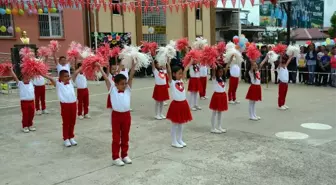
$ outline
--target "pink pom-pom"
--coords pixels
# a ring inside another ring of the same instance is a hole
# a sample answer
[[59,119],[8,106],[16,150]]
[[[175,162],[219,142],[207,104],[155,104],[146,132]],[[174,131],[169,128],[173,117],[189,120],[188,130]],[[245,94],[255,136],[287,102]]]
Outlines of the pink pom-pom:
[[50,48],[51,52],[53,52],[54,53],[59,51],[60,46],[58,42],[59,41],[53,40],[51,40],[48,46]]
[[156,51],[158,47],[158,44],[155,42],[149,42],[143,41],[142,44],[141,52],[145,53],[145,54],[149,53],[152,55],[150,56],[154,56],[156,55]]
[[226,46],[225,42],[219,42],[216,47],[217,49],[218,54],[221,55],[225,52],[226,48]]
[[276,46],[271,49],[278,54],[284,54],[286,52],[287,46],[282,44],[277,44]]
[[194,50],[189,51],[183,59],[183,61],[182,61],[184,66],[187,66],[192,60],[194,64],[195,63],[196,63],[200,61],[202,55],[202,51],[193,49]]
[[216,65],[217,58],[218,54],[217,49],[216,47],[209,46],[205,46],[203,50],[202,51],[201,60],[200,58],[200,63],[205,66],[215,67]]
[[113,47],[110,51],[109,53],[110,57],[113,57],[111,58],[118,56],[121,50],[120,47],[116,46],[117,47]]
[[80,57],[80,54],[78,49],[76,48],[72,48],[74,49],[69,49],[67,52],[67,59],[71,61],[75,61],[76,59]]
[[38,51],[36,52],[38,52],[38,56],[47,58],[48,57],[52,55],[50,54],[52,54],[50,49],[48,47],[42,46],[43,47],[39,47]]
[[176,41],[176,48],[178,51],[182,51],[186,50],[186,49],[189,45],[188,39],[186,38],[182,38]]
[[24,78],[31,79],[37,77],[41,75],[45,75],[48,73],[49,67],[44,63],[35,58],[25,58],[21,61],[23,61],[21,65],[21,73],[23,74]]
[[35,57],[35,55],[31,48],[27,47],[23,47],[25,48],[21,48],[19,52],[19,53],[22,58],[26,58]]
[[10,68],[13,67],[12,63],[10,62],[3,62],[5,63],[1,63],[0,66],[0,76],[11,76]]
[[254,61],[258,59],[261,55],[261,54],[257,47],[255,46],[257,45],[252,44],[251,43],[247,49],[246,55],[248,56],[250,60]]
[[110,52],[110,45],[107,43],[105,43],[105,44],[101,46],[98,48],[97,47],[97,51],[96,53],[101,56],[105,58],[106,60],[109,56]]
[[91,80],[95,80],[96,78],[96,73],[100,71],[100,68],[95,64],[98,63],[103,67],[107,67],[108,66],[108,62],[107,59],[102,56],[98,54],[99,55],[89,56],[86,58],[84,60],[82,64],[82,70],[85,75],[87,79]]

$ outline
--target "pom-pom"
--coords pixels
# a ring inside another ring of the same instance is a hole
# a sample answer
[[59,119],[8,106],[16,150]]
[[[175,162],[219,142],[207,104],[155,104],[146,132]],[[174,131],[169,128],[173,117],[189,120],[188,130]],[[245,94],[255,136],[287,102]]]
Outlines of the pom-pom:
[[182,39],[178,39],[176,42],[176,48],[178,51],[182,51],[187,50],[185,49],[189,46],[188,39],[186,38],[180,38]]
[[272,48],[273,51],[278,54],[284,54],[286,52],[287,46],[282,44],[277,44],[276,46]]
[[100,47],[97,48],[97,54],[98,54],[106,59],[109,57],[110,51],[110,45],[108,43],[104,43],[106,44],[100,46]]
[[98,63],[103,67],[107,67],[108,65],[108,63],[106,59],[102,56],[98,54],[96,55],[92,55],[85,58],[82,64],[82,70],[85,75],[87,79],[91,80],[95,80],[97,77],[96,73],[97,75],[101,69],[95,64]]
[[287,48],[286,54],[289,56],[291,56],[295,57],[299,56],[300,52],[300,50],[299,46],[291,45],[290,44]]
[[202,51],[193,49],[190,51],[189,51],[183,59],[183,61],[182,61],[184,66],[187,66],[192,60],[194,64],[195,63],[196,63],[200,61],[202,55]]
[[250,44],[250,45],[247,49],[246,56],[247,54],[247,58],[248,56],[250,60],[255,61],[261,56],[261,53],[260,52],[254,44]]
[[10,68],[13,67],[12,63],[10,62],[3,62],[5,63],[1,63],[0,66],[0,76],[11,76]]
[[224,53],[226,49],[226,47],[225,42],[220,42],[216,45],[217,51],[219,55]]
[[240,64],[243,60],[243,58],[240,52],[241,51],[239,51],[234,48],[232,49],[227,50],[225,56],[225,60],[226,62],[230,62],[232,56],[235,56],[232,59],[231,64],[236,64],[240,66]]
[[167,62],[167,59],[172,59],[176,57],[176,51],[174,47],[172,47],[174,46],[169,44],[167,45],[165,46],[167,47],[159,47],[157,54],[155,57],[155,60],[158,62],[159,66],[165,66]]
[[231,42],[230,41],[227,45],[226,43],[226,50],[235,49],[235,44]]
[[93,54],[90,48],[88,47],[84,47],[80,52],[80,56],[84,59],[90,56],[93,56]]
[[35,58],[25,58],[21,61],[23,61],[21,65],[21,72],[24,77],[24,78],[31,79],[37,77],[41,75],[46,75],[48,72],[49,68],[46,64],[39,60]]
[[51,52],[53,52],[54,53],[59,51],[60,46],[58,42],[59,41],[53,40],[51,40],[48,46],[50,48]]
[[174,48],[176,49],[176,42],[174,40],[170,40],[170,42],[166,45],[169,45]]
[[205,46],[203,50],[202,51],[201,60],[200,58],[200,63],[205,66],[209,66],[213,68],[214,67],[216,66],[217,57],[218,55],[217,48],[215,47],[209,46]]
[[69,46],[68,50],[67,51],[67,56],[68,60],[73,61],[74,61],[78,58],[80,57],[80,52],[82,48],[82,46],[78,43],[77,43],[74,41],[72,41]]
[[206,45],[207,47],[208,43],[206,39],[200,38],[196,38],[196,40],[193,44],[193,49],[197,49],[202,50]]
[[121,50],[120,47],[116,46],[117,47],[114,47],[111,49],[109,55],[110,53],[110,57],[113,57],[111,58],[116,57],[119,55],[119,54]]
[[31,48],[27,47],[23,47],[25,48],[21,48],[19,52],[20,56],[23,58],[28,58],[35,57],[35,55]]
[[38,56],[41,57],[47,58],[51,56],[51,54],[52,54],[50,49],[48,47],[42,46],[43,47],[39,47],[38,51],[36,52],[38,52]]
[[151,56],[155,56],[156,55],[156,51],[158,47],[158,44],[155,42],[147,42],[143,41],[142,44],[142,46],[141,51],[146,54],[148,54],[148,52]]
[[129,68],[129,70],[132,66],[134,62],[135,65],[135,70],[138,71],[142,68],[145,67],[146,67],[150,64],[151,58],[149,55],[139,52],[139,48],[134,46],[126,46],[125,44],[124,48],[119,55],[119,57],[121,60],[122,66],[123,64],[125,68]]
[[272,64],[276,61],[278,60],[279,55],[277,54],[273,51],[270,51],[267,53],[268,57],[268,62]]

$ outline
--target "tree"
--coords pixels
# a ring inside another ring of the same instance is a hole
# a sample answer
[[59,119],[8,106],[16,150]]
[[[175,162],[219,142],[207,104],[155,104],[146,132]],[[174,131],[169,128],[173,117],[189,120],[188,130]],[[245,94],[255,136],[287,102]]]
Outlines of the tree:
[[336,36],[336,12],[333,12],[335,13],[331,16],[330,23],[331,21],[331,26],[328,31],[329,34],[331,38],[335,38]]

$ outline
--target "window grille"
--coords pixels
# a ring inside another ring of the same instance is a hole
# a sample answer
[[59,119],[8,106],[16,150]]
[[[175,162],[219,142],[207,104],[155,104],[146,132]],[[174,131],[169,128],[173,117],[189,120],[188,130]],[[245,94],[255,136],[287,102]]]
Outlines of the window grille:
[[38,22],[40,33],[40,37],[44,37],[49,38],[47,37],[57,38],[61,38],[64,36],[63,29],[63,23],[62,14],[60,13],[44,13],[39,15],[38,16]]

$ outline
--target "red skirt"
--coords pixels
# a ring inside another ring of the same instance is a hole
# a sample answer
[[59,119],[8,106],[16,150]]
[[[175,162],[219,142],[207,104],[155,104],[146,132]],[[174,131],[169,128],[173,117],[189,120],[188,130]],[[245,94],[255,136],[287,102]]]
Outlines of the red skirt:
[[251,84],[248,90],[246,97],[246,99],[253,101],[261,101],[262,99],[262,94],[261,85],[259,85]]
[[188,122],[192,120],[192,117],[189,105],[187,101],[186,100],[182,101],[177,101],[173,100],[170,105],[168,110],[166,118],[168,119],[172,122],[176,124],[183,124]]
[[202,88],[202,87],[201,83],[200,78],[195,78],[191,77],[189,80],[188,87],[188,91],[191,92],[199,92]]
[[223,111],[227,111],[228,109],[228,105],[227,94],[224,92],[220,93],[218,92],[214,92],[211,99],[210,103],[209,108],[214,111],[218,111],[222,112]]
[[158,85],[156,84],[154,88],[153,94],[152,97],[153,99],[159,102],[163,102],[164,101],[169,100],[169,96],[168,89],[166,85]]
[[107,109],[112,109],[111,99],[110,94],[108,94],[107,103]]
[[170,86],[169,85],[168,78],[168,74],[165,74],[166,81],[166,85],[168,89]]

